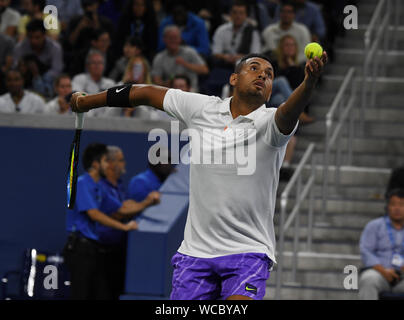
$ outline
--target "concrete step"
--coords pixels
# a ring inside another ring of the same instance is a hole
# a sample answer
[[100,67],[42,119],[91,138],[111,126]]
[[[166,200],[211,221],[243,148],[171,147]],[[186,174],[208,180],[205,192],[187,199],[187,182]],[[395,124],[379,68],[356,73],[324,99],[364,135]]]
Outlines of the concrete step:
[[[397,123],[392,120],[391,122],[383,121],[385,122],[375,121],[366,121],[364,128],[364,136],[370,137],[393,138],[404,138],[404,127],[403,123]],[[299,134],[303,135],[325,135],[325,120],[320,119],[315,122],[309,125],[305,126],[301,126],[299,130]],[[354,126],[359,128],[359,123],[355,121]]]
[[[373,79],[367,78],[368,85],[375,84],[375,89],[377,93],[381,92],[385,94],[390,93],[395,93],[395,94],[404,92],[404,81],[403,77],[377,77]],[[321,90],[328,91],[333,91],[337,92],[342,83],[345,77],[341,75],[325,75],[322,80],[321,86]],[[356,73],[358,89],[360,89],[362,82],[362,74]],[[404,65],[404,53],[402,56],[402,65]]]
[[[328,186],[328,198],[343,198],[347,199],[368,200],[384,200],[385,187],[359,184],[357,185],[345,185],[339,188],[333,184]],[[314,184],[314,194],[318,196],[322,194],[323,184]],[[287,182],[282,181],[278,188],[278,193],[281,194],[285,187]],[[294,188],[291,192],[291,196],[295,196],[297,191]]]
[[[342,272],[347,265],[351,265],[356,266],[358,270],[362,267],[360,255],[347,255],[341,254],[319,253],[302,251],[298,253],[298,269],[303,270],[323,272],[327,271],[332,272]],[[294,262],[293,257],[293,252],[284,250],[284,264],[285,268],[291,269]],[[274,267],[274,273],[276,270],[277,264]]]
[[[359,241],[348,241],[350,240],[339,241],[333,240],[333,241],[326,239],[313,239],[312,246],[312,251],[318,253],[327,253],[340,254],[359,255]],[[294,244],[293,243],[293,238],[285,237],[285,244],[284,251],[293,251]],[[298,245],[298,251],[307,251],[307,246],[306,241],[301,241]]]
[[[323,217],[320,211],[316,211],[313,213],[314,217],[314,226],[324,226],[338,228],[344,228],[348,229],[352,228],[363,229],[370,220],[380,217],[384,213],[366,212],[355,213],[349,212],[334,212],[328,211]],[[300,222],[301,226],[306,227],[308,224],[308,213],[305,209],[300,212]],[[278,208],[274,218],[274,223],[277,227],[279,224],[279,210]]]
[[[352,65],[338,64],[331,64],[327,66],[327,74],[334,75],[345,76]],[[386,76],[391,77],[401,77],[404,73],[404,67],[400,66],[388,66],[386,72]],[[362,75],[363,65],[357,65],[355,66],[356,70],[356,74],[358,75]],[[404,52],[404,39],[402,49]],[[349,46],[349,48],[353,49],[355,47]]]
[[[352,37],[346,36],[344,37],[338,37],[336,41],[335,42],[335,48],[342,49],[364,49],[365,47],[364,40],[354,36]],[[404,40],[401,38],[397,38],[397,46],[395,49],[400,51],[404,50]],[[392,49],[392,44],[390,41],[389,48],[390,49]]]
[[[359,240],[363,230],[363,227],[337,227],[333,225],[327,227],[314,225],[312,232],[312,239],[319,239],[330,242],[335,241],[355,241],[359,242]],[[309,230],[307,224],[301,224],[299,230],[299,241],[303,243],[307,241]],[[287,228],[285,236],[293,239],[294,233],[294,228],[292,223],[291,227]]]
[[[401,139],[391,139],[358,137],[352,139],[352,147],[354,152],[359,153],[376,153],[387,155],[404,155],[404,141]],[[310,143],[315,142],[316,144],[316,152],[324,152],[324,136],[316,136],[298,136],[297,144],[296,149],[302,150],[306,150]],[[348,151],[348,137],[341,137],[341,151]],[[335,151],[335,146],[331,149]]]
[[[403,93],[399,92],[388,94],[381,92],[376,95],[375,106],[383,106],[389,108],[402,108],[403,102],[402,104],[403,98]],[[330,108],[339,88],[337,86],[333,92],[329,91],[323,91],[321,85],[313,95],[311,105],[328,105]],[[357,101],[359,107],[361,99],[361,94],[358,89]],[[366,101],[370,101],[370,94],[368,94],[368,100]]]
[[[392,121],[404,123],[404,109],[400,108],[391,108],[384,106],[378,105],[373,108],[367,108],[365,113],[363,114],[358,103],[353,111],[353,115],[354,119],[358,119],[362,118],[366,121],[385,121],[390,122]],[[326,115],[330,109],[329,105],[316,105],[310,106],[309,114],[317,119],[325,119]]]
[[[353,66],[362,66],[364,62],[364,57],[365,57],[363,49],[335,49],[335,64],[339,65],[340,64],[348,65]],[[379,61],[386,62],[386,65],[389,66],[403,65],[404,59],[404,52],[395,50],[389,50],[385,56],[382,50],[378,52],[379,57]],[[404,32],[402,36],[400,39],[404,36]]]
[[[349,166],[341,166],[340,171],[340,183],[343,188],[347,186],[369,185],[370,186],[380,188],[385,188],[386,185],[391,174],[391,168],[369,168]],[[323,177],[322,175],[323,169],[323,165],[315,165],[315,184],[322,185],[323,181]],[[311,166],[307,165],[303,168],[302,175],[302,182],[307,181],[311,173]],[[334,172],[335,174],[335,167],[330,165],[329,170],[329,183],[331,187],[335,181]]]
[[[356,39],[363,42],[365,33],[366,32],[368,28],[368,24],[360,24],[359,22],[358,29],[354,29],[346,30],[345,34],[345,38],[352,39]],[[404,35],[404,27],[402,22],[400,22],[400,24],[397,29],[396,33],[397,39],[403,39]],[[394,35],[395,30],[394,29],[394,19],[391,19],[389,28],[387,32],[389,35],[391,41],[393,35]],[[404,14],[403,10],[399,12],[403,12],[402,14]],[[359,15],[361,14],[360,12]]]
[[[290,268],[286,268],[282,274],[282,279],[285,284],[293,282],[297,283],[303,286],[317,287],[328,288],[343,289],[344,280],[347,275],[343,273],[343,269],[339,270],[336,272],[326,270],[322,271],[312,270],[297,270],[295,279]],[[270,279],[269,283],[276,286],[276,269],[274,269]]]
[[[403,161],[403,155],[390,153],[391,154],[385,154],[382,152],[365,152],[367,153],[359,152],[353,152],[351,165],[361,167],[394,168],[402,165]],[[294,157],[294,163],[298,163],[303,156],[305,151],[306,150],[299,147],[295,149],[293,157]],[[332,151],[330,154],[330,164],[336,165],[336,152]],[[348,159],[348,153],[344,151],[341,154],[342,163],[347,163]],[[318,155],[316,163],[321,165],[323,162],[322,156],[323,154],[317,151],[316,155]],[[394,152],[394,150],[391,151]]]
[[[369,213],[378,214],[380,215],[384,213],[384,208],[385,204],[383,200],[374,200],[350,199],[340,198],[336,199],[330,198],[327,207],[330,212],[350,212],[351,214],[355,214],[364,212]],[[322,208],[322,201],[321,197],[314,199],[314,210],[317,212],[321,212]],[[295,198],[291,196],[288,204],[286,208],[289,213],[293,209],[295,202]],[[308,211],[309,205],[309,200],[304,200],[301,205],[301,210]],[[277,199],[276,206],[280,209],[280,199]]]
[[[282,300],[358,300],[358,290],[353,290],[340,289],[317,287],[308,287],[297,285],[287,285],[282,288],[281,295]],[[275,299],[275,285],[268,285],[266,291],[264,300],[271,300]]]

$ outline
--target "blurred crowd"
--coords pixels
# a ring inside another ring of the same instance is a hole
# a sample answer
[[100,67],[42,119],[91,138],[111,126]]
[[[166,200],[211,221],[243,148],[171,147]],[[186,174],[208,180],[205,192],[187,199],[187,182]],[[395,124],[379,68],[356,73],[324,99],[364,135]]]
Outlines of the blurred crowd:
[[[327,51],[332,62],[334,39],[343,33],[342,25],[344,1],[270,0],[218,0],[214,1],[152,0],[0,0],[0,112],[69,114],[70,110],[65,98],[70,91],[83,91],[94,94],[117,84],[128,83],[155,84],[224,97],[230,96],[231,91],[226,84],[235,64],[240,57],[251,52],[267,54],[273,62],[277,79],[274,83],[273,94],[268,106],[277,106],[284,101],[303,79],[305,58],[303,50],[306,44],[312,41],[320,42]],[[164,114],[143,108],[124,110],[102,108],[93,111],[88,115],[93,117],[115,116],[140,117],[164,119]],[[53,20],[56,13],[48,8],[49,4],[57,8],[57,19]]]

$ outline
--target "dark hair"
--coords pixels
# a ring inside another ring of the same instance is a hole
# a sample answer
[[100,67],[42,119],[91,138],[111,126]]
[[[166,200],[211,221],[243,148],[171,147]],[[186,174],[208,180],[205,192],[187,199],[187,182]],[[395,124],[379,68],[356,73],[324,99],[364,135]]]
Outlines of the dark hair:
[[254,53],[249,53],[251,54],[246,55],[239,60],[236,65],[234,71],[234,73],[239,73],[247,60],[251,58],[260,58],[265,60],[271,63],[271,62],[269,59],[266,55]]
[[184,79],[188,87],[191,87],[191,81],[189,77],[183,74],[178,74],[174,76],[171,81],[171,87],[172,85],[176,79]]
[[128,45],[136,47],[140,50],[142,51],[144,50],[144,46],[143,41],[140,37],[136,36],[130,36],[126,38],[125,45]]
[[244,0],[235,0],[232,2],[231,9],[235,6],[244,6],[246,10],[247,16],[250,14],[250,8],[248,3]]
[[404,189],[396,188],[391,190],[386,194],[386,198],[387,202],[394,196],[396,196],[400,198],[404,198]]
[[29,32],[34,32],[39,31],[43,33],[44,34],[46,33],[46,29],[45,29],[43,20],[39,19],[34,19],[28,23],[26,27],[27,34]]
[[101,36],[102,35],[106,33],[108,33],[109,36],[109,32],[107,30],[100,28],[99,29],[95,29],[91,31],[91,33],[90,40],[93,41],[97,41]]
[[84,169],[87,171],[91,168],[92,163],[95,161],[100,161],[103,155],[106,155],[108,152],[107,147],[105,144],[97,143],[92,143],[88,145],[84,151],[82,159]]
[[46,0],[32,0],[33,7],[34,6],[39,6],[39,8],[42,12],[46,4]]
[[282,1],[280,5],[280,9],[281,9],[285,6],[290,6],[292,7],[294,12],[296,12],[296,8],[294,3],[292,2],[294,1],[286,0],[284,1]]
[[66,78],[70,80],[71,80],[71,78],[68,74],[64,73],[63,73],[59,75],[55,78],[54,83],[54,85],[55,87],[59,85],[61,80]]

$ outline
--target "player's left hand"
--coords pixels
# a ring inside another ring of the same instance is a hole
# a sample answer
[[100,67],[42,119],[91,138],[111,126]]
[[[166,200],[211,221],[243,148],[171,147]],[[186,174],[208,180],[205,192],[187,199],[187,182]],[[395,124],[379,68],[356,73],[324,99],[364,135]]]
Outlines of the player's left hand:
[[321,57],[321,58],[316,57],[311,59],[306,62],[305,69],[305,77],[308,81],[315,82],[317,81],[323,72],[325,64],[327,63],[328,59],[327,53],[324,51]]

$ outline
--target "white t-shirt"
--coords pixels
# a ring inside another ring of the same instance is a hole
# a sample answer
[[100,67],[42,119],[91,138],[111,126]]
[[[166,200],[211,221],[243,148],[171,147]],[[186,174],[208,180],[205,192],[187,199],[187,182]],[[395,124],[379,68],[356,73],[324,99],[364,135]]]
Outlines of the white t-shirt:
[[24,95],[22,99],[18,105],[15,104],[9,92],[1,96],[0,97],[0,112],[11,113],[19,112],[20,113],[42,113],[45,108],[45,102],[40,96],[35,93],[25,90],[24,91]]
[[[209,258],[239,253],[258,252],[267,254],[271,260],[275,262],[275,235],[273,221],[280,168],[284,157],[287,143],[296,130],[297,126],[290,135],[283,135],[275,123],[275,108],[268,108],[264,105],[247,115],[233,119],[230,110],[230,98],[223,100],[217,97],[185,92],[171,88],[166,94],[164,100],[164,108],[166,112],[185,123],[191,132],[192,144],[190,174],[190,194],[188,215],[184,235],[184,239],[178,251],[184,254],[197,257]],[[249,156],[244,164],[235,155],[239,155],[239,149]],[[202,146],[199,157],[201,164],[196,164],[198,157],[198,147],[194,148],[199,138]],[[206,161],[212,154],[221,155],[224,161],[220,162],[220,156],[213,157]],[[244,171],[240,169],[251,167]],[[215,162],[220,164],[208,164]]]

